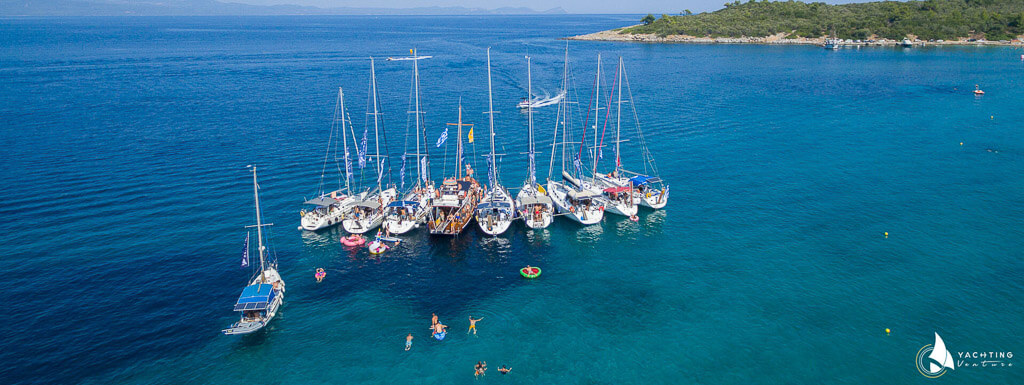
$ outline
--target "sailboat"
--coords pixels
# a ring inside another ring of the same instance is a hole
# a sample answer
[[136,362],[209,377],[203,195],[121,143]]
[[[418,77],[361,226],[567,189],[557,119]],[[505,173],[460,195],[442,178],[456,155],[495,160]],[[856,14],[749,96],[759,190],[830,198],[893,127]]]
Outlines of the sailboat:
[[[309,206],[300,212],[301,220],[300,219],[301,229],[312,231],[330,227],[341,223],[345,216],[351,209],[358,198],[350,195],[350,174],[351,168],[346,133],[346,121],[343,90],[339,87],[338,97],[328,142],[328,146],[325,156],[317,196],[303,203]],[[346,167],[345,176],[345,186],[330,192],[324,192],[324,179],[329,161],[333,152],[335,163],[337,159],[337,146],[336,141],[339,136],[343,142]]]
[[[602,157],[604,130],[598,135],[598,127],[600,120],[600,112],[602,108],[600,102],[601,68],[601,57],[598,53],[598,59],[595,94],[595,118],[593,127],[594,133],[594,144],[592,150],[593,167],[591,171],[591,178],[588,180],[582,177],[578,180],[570,178],[566,178],[578,187],[593,191],[597,191],[602,195],[599,199],[606,212],[623,216],[632,217],[636,214],[638,209],[628,187],[624,188],[617,186],[605,188],[602,182],[597,178],[597,168],[598,162]],[[605,120],[604,127],[606,127],[610,111],[609,107]],[[621,115],[621,92],[618,110]],[[621,142],[617,135],[616,146]],[[599,135],[601,139],[600,144],[598,141]],[[615,80],[620,83],[621,78]],[[609,105],[611,102],[611,97],[609,97]]]
[[[567,95],[560,103],[554,133],[553,148],[546,190],[558,211],[570,219],[581,224],[588,225],[599,223],[603,217],[604,208],[598,201],[601,193],[592,190],[580,187],[581,183],[578,177],[582,167],[581,157],[582,151],[573,157],[572,166],[576,176],[566,170],[567,145],[572,144],[570,132],[571,115],[569,111],[570,107],[574,104]],[[556,151],[553,150],[555,146],[560,146],[561,158],[561,171],[562,181],[557,181],[552,179]],[[568,45],[566,49],[563,75],[562,92],[568,94],[569,83],[568,50]],[[557,138],[561,127],[562,136],[561,141]]]
[[[630,198],[640,205],[655,209],[664,208],[667,204],[669,196],[669,187],[658,175],[658,171],[653,156],[647,147],[644,135],[641,128],[629,85],[622,58],[620,56],[618,75],[620,79],[618,92],[619,98],[618,102],[619,116],[616,125],[615,169],[607,174],[594,174],[595,178],[617,194],[628,191],[622,188],[627,188],[631,191]],[[626,141],[621,140],[621,106],[624,102],[630,104],[641,148],[641,154],[644,168],[642,172],[625,170],[622,165],[622,159],[619,144]],[[629,98],[628,102],[622,99],[622,88],[625,84]]]
[[[263,236],[262,227],[272,225],[262,223],[259,199],[259,187],[257,181],[256,167],[252,167],[256,213],[258,242],[259,270],[243,290],[234,307],[234,311],[241,312],[241,319],[227,329],[223,329],[222,333],[227,335],[252,333],[264,327],[273,319],[284,300],[285,284],[278,271],[276,258],[269,263],[266,259],[266,248],[263,243]],[[249,243],[247,235],[243,266],[248,266]]]
[[490,188],[485,193],[476,210],[476,219],[481,229],[488,235],[498,235],[504,233],[509,227],[516,214],[515,204],[507,190],[499,184],[497,170],[497,161],[495,151],[494,134],[493,101],[491,81],[490,50],[488,47],[487,56],[489,110],[485,113],[489,114],[490,152],[488,158],[489,168],[488,173],[489,179],[488,183]]
[[458,235],[465,229],[470,222],[478,204],[482,192],[479,184],[473,177],[473,171],[469,164],[465,164],[464,176],[458,176],[462,173],[463,159],[462,126],[472,127],[472,124],[464,124],[462,118],[462,106],[460,101],[458,109],[458,123],[447,123],[457,127],[458,138],[457,142],[455,170],[456,176],[446,177],[441,185],[430,197],[428,201],[428,207],[427,222],[430,233],[434,235]]
[[345,230],[350,233],[359,234],[365,233],[380,226],[384,219],[384,210],[395,198],[397,194],[395,188],[391,187],[384,189],[382,183],[384,175],[384,165],[387,155],[381,153],[379,136],[380,126],[377,85],[375,72],[374,59],[371,57],[371,94],[373,110],[375,153],[374,155],[365,154],[365,145],[361,157],[374,159],[374,164],[377,171],[376,189],[361,194],[363,199],[354,203],[351,214],[346,216],[342,223]]
[[[413,78],[414,110],[409,112],[414,114],[416,137],[416,149],[414,153],[407,153],[403,155],[403,161],[401,181],[404,187],[405,158],[414,154],[417,180],[412,189],[405,194],[401,200],[391,202],[385,207],[383,228],[392,234],[403,234],[413,229],[426,220],[428,198],[435,192],[429,177],[429,165],[426,150],[425,136],[423,130],[420,102],[418,62],[432,56],[418,56],[416,50],[412,48],[410,57],[394,58],[388,58],[389,61],[413,61],[414,65]],[[421,152],[421,142],[423,144]]]
[[[527,178],[516,197],[516,204],[527,227],[534,229],[543,229],[550,225],[553,219],[554,207],[551,198],[547,196],[546,192],[536,181],[535,149],[533,119],[533,105],[527,105],[528,119],[528,157],[529,165]],[[531,59],[527,55],[528,73],[528,94],[532,95],[532,78]]]

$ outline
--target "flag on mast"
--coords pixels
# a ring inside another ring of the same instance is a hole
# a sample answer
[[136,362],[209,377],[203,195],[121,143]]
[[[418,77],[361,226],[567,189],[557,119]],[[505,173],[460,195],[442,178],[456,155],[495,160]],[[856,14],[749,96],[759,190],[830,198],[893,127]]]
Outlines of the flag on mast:
[[440,147],[443,143],[444,144],[448,137],[448,127],[446,126],[444,131],[442,133],[438,139],[436,143],[436,147]]
[[468,141],[469,143],[473,143],[474,141],[473,128],[471,127],[468,133]]
[[245,268],[248,267],[249,263],[249,234],[248,232],[245,241],[245,245],[241,261],[241,268]]

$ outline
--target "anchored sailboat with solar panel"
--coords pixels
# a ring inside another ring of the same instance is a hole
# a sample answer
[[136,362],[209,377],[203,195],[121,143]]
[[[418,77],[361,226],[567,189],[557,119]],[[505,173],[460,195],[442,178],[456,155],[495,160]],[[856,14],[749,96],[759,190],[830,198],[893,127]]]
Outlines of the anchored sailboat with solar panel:
[[[234,311],[241,313],[241,319],[222,332],[227,335],[251,333],[261,329],[269,323],[276,315],[279,308],[283,303],[285,290],[285,284],[278,271],[276,258],[271,261],[267,261],[267,253],[264,245],[262,228],[273,224],[263,224],[262,221],[259,200],[259,187],[257,181],[256,168],[252,166],[254,193],[256,205],[257,234],[258,242],[259,270],[243,290],[234,307]],[[242,267],[247,267],[249,263],[249,239],[247,235]]]
[[497,171],[497,161],[495,151],[494,119],[493,100],[491,82],[490,49],[487,48],[487,60],[489,103],[489,108],[487,112],[489,116],[490,135],[490,153],[487,158],[488,162],[489,189],[485,193],[476,210],[476,220],[481,229],[489,235],[498,235],[504,233],[509,227],[515,216],[516,211],[515,204],[507,190],[500,184]]
[[[405,194],[401,200],[391,202],[384,210],[384,219],[383,228],[393,234],[404,234],[426,221],[427,207],[427,201],[434,192],[434,188],[429,176],[429,165],[425,134],[420,107],[419,75],[418,66],[419,60],[428,59],[432,56],[418,56],[416,50],[412,48],[410,57],[388,58],[388,61],[413,61],[413,85],[412,89],[413,97],[412,104],[413,110],[409,112],[414,118],[416,148],[413,153],[406,152],[402,157],[402,163],[400,179],[401,186],[400,190],[404,190],[405,183],[406,161],[409,156],[414,156],[417,180],[412,189]],[[447,129],[442,138],[447,139]],[[406,141],[408,141],[408,126],[407,124]],[[443,143],[442,139],[439,144]]]
[[[599,191],[581,187],[582,157],[583,151],[576,152],[566,146],[572,144],[578,144],[582,142],[572,142],[572,114],[569,110],[578,103],[573,102],[568,93],[570,77],[569,73],[568,46],[566,49],[562,91],[568,95],[560,101],[554,134],[553,147],[547,185],[547,193],[552,200],[559,213],[574,221],[585,225],[596,224],[603,218],[604,206],[598,201],[601,196]],[[561,159],[561,181],[552,179],[556,154],[556,147],[560,149]],[[572,165],[571,172],[565,168],[568,156],[572,156]],[[561,127],[561,138],[559,138],[559,131]]]
[[[302,229],[311,231],[325,228],[340,224],[359,197],[350,195],[350,184],[351,164],[347,142],[347,127],[351,126],[350,122],[345,111],[343,91],[340,87],[328,142],[328,147],[325,155],[317,196],[303,203],[309,207],[303,209],[300,213],[301,218],[300,223]],[[345,169],[344,175],[345,179],[344,186],[339,185],[337,189],[329,192],[325,192],[325,177],[328,165],[332,160],[337,164],[338,156],[338,147],[337,142],[340,137],[343,144]]]
[[381,153],[379,132],[381,131],[378,105],[379,101],[374,63],[371,57],[371,93],[373,113],[367,113],[373,117],[375,154],[367,154],[367,133],[364,129],[364,135],[359,150],[359,160],[360,166],[364,166],[367,160],[371,160],[377,172],[376,188],[361,194],[362,199],[353,203],[351,213],[345,217],[342,223],[345,230],[350,233],[360,234],[365,233],[380,226],[384,219],[384,209],[397,197],[396,189],[392,187],[385,189],[382,181],[385,175],[385,164],[387,156]]
[[[528,119],[528,176],[516,197],[517,206],[527,227],[534,229],[543,229],[550,225],[553,219],[554,207],[551,198],[547,196],[546,192],[536,181],[535,149],[533,119],[533,105],[527,105]],[[532,80],[531,59],[527,55],[528,73],[528,94],[532,95]]]
[[[661,209],[667,205],[669,194],[669,187],[660,177],[653,156],[647,146],[635,106],[633,102],[632,94],[621,57],[620,56],[618,75],[618,107],[619,111],[616,126],[615,157],[615,169],[607,174],[594,174],[595,179],[606,187],[604,191],[619,197],[623,197],[625,192],[630,192],[627,197],[640,205],[655,209]],[[643,171],[632,171],[624,169],[622,165],[622,154],[620,150],[620,143],[627,141],[621,139],[621,107],[624,102],[630,105],[637,136],[641,147],[640,155],[642,159]],[[626,86],[628,101],[622,99],[622,85]]]

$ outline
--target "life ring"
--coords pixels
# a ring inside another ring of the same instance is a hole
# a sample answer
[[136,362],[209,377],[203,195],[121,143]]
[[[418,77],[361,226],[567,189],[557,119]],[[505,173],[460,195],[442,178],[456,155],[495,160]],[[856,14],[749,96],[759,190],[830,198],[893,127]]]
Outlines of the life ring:
[[444,339],[446,335],[446,330],[445,332],[437,333],[433,333],[433,337],[439,341],[443,340]]
[[637,215],[633,215],[628,218],[633,222],[637,222],[639,221],[639,217]]
[[541,274],[541,268],[537,267],[528,266],[521,269],[520,270],[521,275],[525,278],[531,279],[536,278]]

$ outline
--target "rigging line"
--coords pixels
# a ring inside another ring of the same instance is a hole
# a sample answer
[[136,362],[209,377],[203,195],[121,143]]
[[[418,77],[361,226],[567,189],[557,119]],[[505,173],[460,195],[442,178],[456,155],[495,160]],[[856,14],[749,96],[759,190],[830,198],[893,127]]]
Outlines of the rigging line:
[[[608,121],[610,116],[612,96],[614,94],[614,90],[617,83],[617,78],[613,80],[612,86],[609,89],[608,105],[605,120],[602,129],[602,133],[600,141],[600,145],[599,147],[603,146],[603,142],[605,135]],[[619,71],[619,66],[617,64],[616,71]],[[594,152],[598,151],[596,148]]]
[[[586,125],[589,124],[589,115],[594,102],[594,96],[596,92],[596,86],[600,80],[596,74],[595,76],[595,86],[592,86],[592,93],[588,103],[588,107],[587,111],[586,118],[583,122],[584,126],[581,138],[580,150],[577,156],[582,163],[582,151],[584,146],[587,129]],[[600,66],[600,63],[597,64]]]
[[651,154],[646,142],[645,137],[640,126],[638,115],[636,108],[627,74],[623,68],[622,76],[623,74],[624,83],[627,87],[627,92],[629,96],[630,103],[634,118],[638,135],[642,148],[642,153],[645,161],[644,164],[644,172],[647,173],[647,168],[649,164],[654,175],[660,176],[652,154]]

